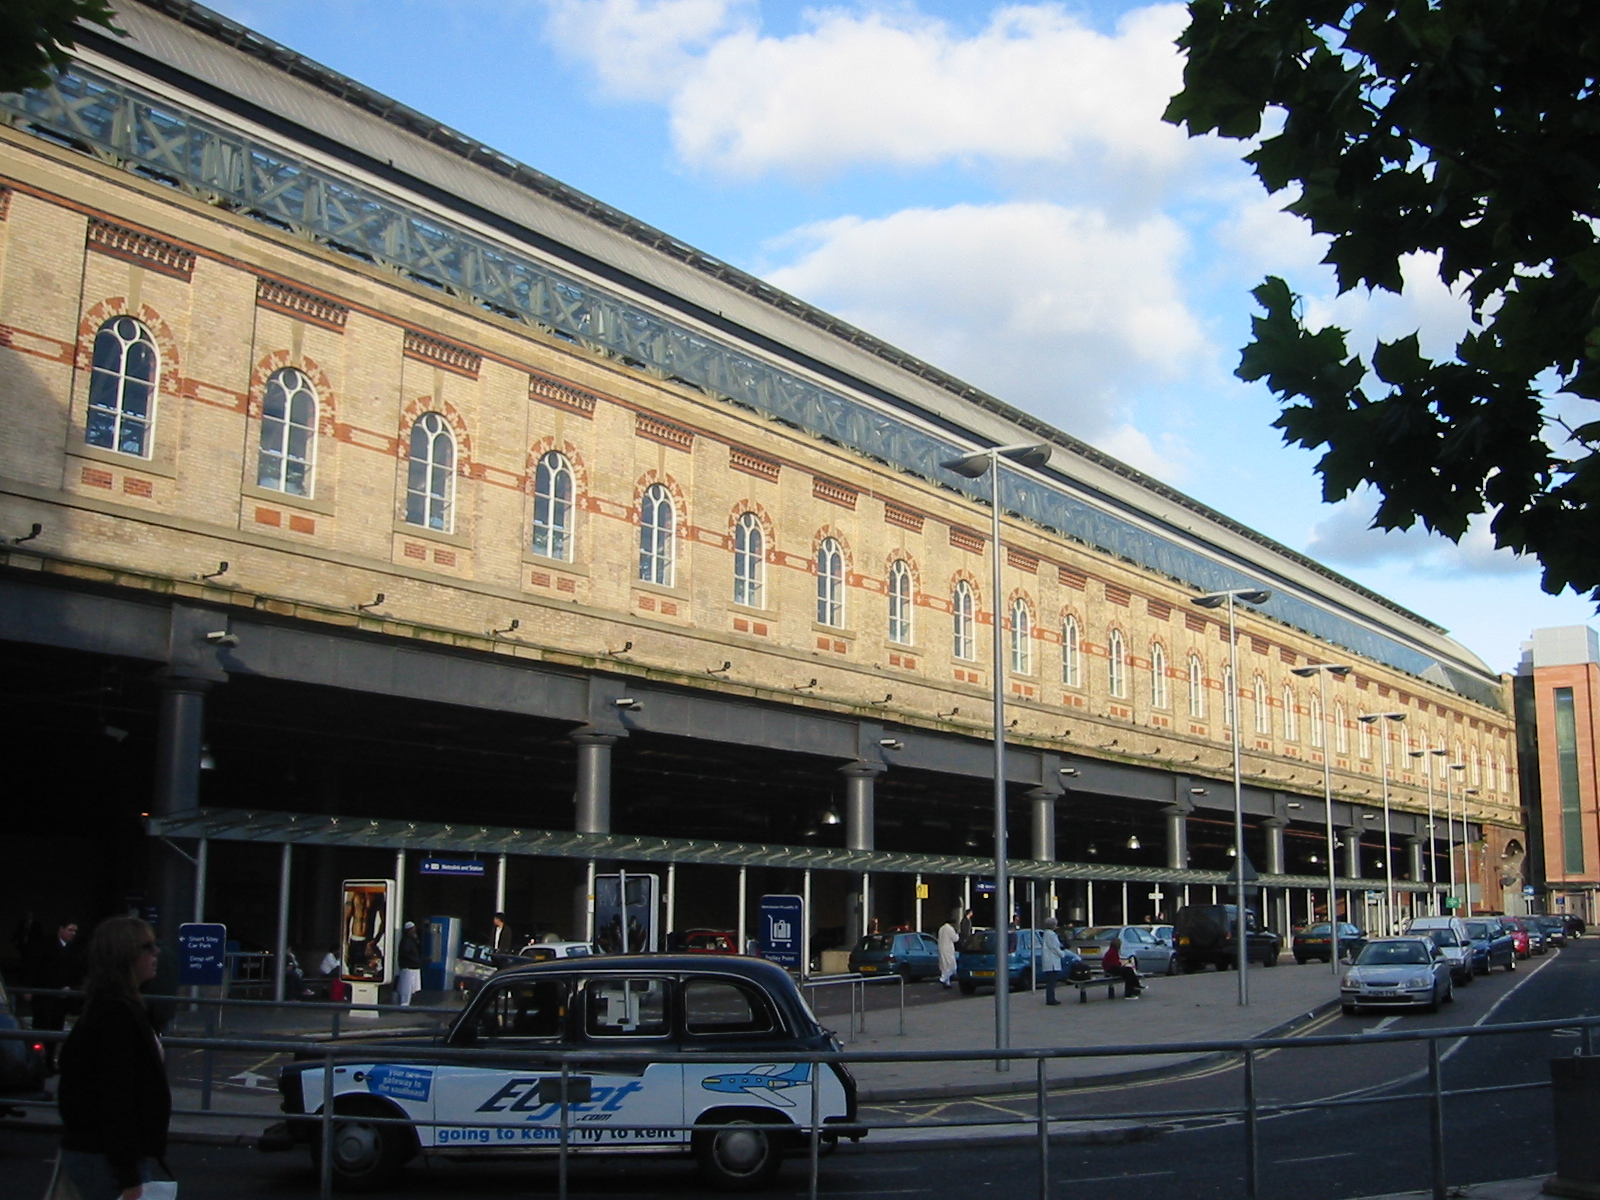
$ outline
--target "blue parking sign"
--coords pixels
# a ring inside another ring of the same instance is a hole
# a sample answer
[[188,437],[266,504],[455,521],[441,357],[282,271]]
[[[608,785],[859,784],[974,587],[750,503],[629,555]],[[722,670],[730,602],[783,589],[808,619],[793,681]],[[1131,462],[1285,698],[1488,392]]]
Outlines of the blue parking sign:
[[805,952],[803,898],[797,895],[767,895],[761,897],[759,923],[761,951],[762,957],[788,969],[800,970]]
[[179,985],[220,986],[224,980],[225,958],[227,938],[226,926],[222,924],[187,923],[180,925],[178,935],[178,981]]

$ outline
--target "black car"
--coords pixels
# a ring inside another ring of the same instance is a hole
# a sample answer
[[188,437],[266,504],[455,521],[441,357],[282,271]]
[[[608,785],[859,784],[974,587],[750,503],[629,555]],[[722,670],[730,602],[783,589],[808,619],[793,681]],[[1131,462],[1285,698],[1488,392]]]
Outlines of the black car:
[[1524,918],[1528,923],[1537,925],[1542,934],[1545,945],[1561,947],[1566,945],[1568,939],[1566,918],[1559,915],[1540,915]]
[[[333,1174],[345,1190],[378,1189],[416,1155],[469,1159],[558,1154],[561,1139],[560,1068],[564,1054],[593,1054],[571,1072],[580,1094],[568,1098],[572,1153],[692,1152],[707,1183],[726,1190],[745,1190],[771,1183],[786,1151],[804,1147],[815,1087],[826,1142],[858,1137],[855,1081],[842,1064],[795,1063],[787,1055],[837,1049],[839,1043],[814,1018],[790,975],[772,963],[741,956],[641,955],[565,959],[507,970],[491,978],[439,1042],[374,1045],[369,1059],[342,1059],[334,1078]],[[318,1157],[325,1068],[313,1053],[279,1072],[283,1111],[291,1118],[262,1138],[262,1150],[286,1149],[301,1141]],[[426,1053],[440,1049],[490,1051],[494,1054],[453,1060]],[[645,1053],[623,1060],[598,1057],[619,1050]],[[693,1061],[659,1061],[657,1055],[693,1054]],[[388,1117],[421,1122],[410,1126],[363,1119]]]
[[[43,1044],[31,1038],[0,1038],[0,1096],[37,1094],[43,1090],[45,1081],[45,1058]],[[0,1030],[11,1032],[21,1030],[21,1024],[16,1015],[3,983],[0,981]],[[0,1100],[0,1116],[5,1114],[7,1106]]]
[[1585,920],[1575,914],[1567,914],[1563,917],[1566,935],[1569,939],[1581,937],[1586,931],[1587,926]]
[[[1179,970],[1185,973],[1202,970],[1208,965],[1216,965],[1220,971],[1237,965],[1236,932],[1238,911],[1235,905],[1185,905],[1178,910],[1174,922],[1175,943]],[[1271,931],[1258,928],[1254,913],[1246,910],[1247,957],[1249,962],[1271,967],[1276,965],[1282,948],[1279,936]]]
[[[1313,960],[1326,963],[1330,961],[1331,945],[1329,922],[1323,921],[1308,926],[1295,932],[1292,941],[1292,951],[1297,963],[1301,965]],[[1338,948],[1340,960],[1351,959],[1366,945],[1367,935],[1355,925],[1341,921],[1338,925]]]

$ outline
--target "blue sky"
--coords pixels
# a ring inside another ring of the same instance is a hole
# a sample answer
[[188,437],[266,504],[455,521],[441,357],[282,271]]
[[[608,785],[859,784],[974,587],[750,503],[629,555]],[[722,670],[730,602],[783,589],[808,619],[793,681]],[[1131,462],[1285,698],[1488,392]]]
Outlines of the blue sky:
[[1108,0],[1006,5],[940,0],[819,5],[719,0],[210,0],[226,15],[869,330],[1113,453],[1446,627],[1497,670],[1510,670],[1531,628],[1591,621],[1594,608],[1577,596],[1545,597],[1535,568],[1496,551],[1481,527],[1457,547],[1418,532],[1382,535],[1366,530],[1370,500],[1322,505],[1312,454],[1282,446],[1272,395],[1232,377],[1253,308],[1248,292],[1268,272],[1285,275],[1305,297],[1308,317],[1354,329],[1353,346],[1415,330],[1438,352],[1464,329],[1465,311],[1421,261],[1409,264],[1407,297],[1336,296],[1317,243],[1239,164],[1239,144],[1187,139],[1158,120],[1167,97],[1179,87],[1181,64],[1171,43],[1186,23],[1181,6]]

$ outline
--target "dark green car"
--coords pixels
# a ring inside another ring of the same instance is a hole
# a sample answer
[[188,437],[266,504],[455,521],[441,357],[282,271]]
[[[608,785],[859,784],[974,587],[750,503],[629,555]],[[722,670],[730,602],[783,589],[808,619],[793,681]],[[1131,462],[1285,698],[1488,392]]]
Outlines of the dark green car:
[[897,932],[885,934],[870,934],[862,937],[849,956],[849,971],[869,976],[898,974],[908,981],[937,978],[939,974],[937,942],[931,935],[917,932]]

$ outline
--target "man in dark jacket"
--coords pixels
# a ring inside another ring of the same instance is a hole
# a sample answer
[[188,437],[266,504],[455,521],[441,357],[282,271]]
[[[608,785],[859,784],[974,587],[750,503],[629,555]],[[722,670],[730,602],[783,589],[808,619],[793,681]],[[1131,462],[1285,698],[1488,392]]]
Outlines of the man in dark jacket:
[[[61,923],[54,935],[44,938],[27,973],[29,985],[43,989],[66,989],[82,981],[82,973],[79,967],[76,942],[79,926],[71,920]],[[33,999],[33,1029],[59,1032],[64,1029],[70,1002],[60,997],[38,996]],[[49,1040],[45,1045],[46,1073],[55,1073],[59,1043]]]

